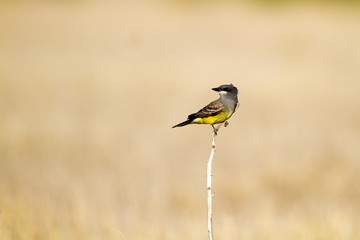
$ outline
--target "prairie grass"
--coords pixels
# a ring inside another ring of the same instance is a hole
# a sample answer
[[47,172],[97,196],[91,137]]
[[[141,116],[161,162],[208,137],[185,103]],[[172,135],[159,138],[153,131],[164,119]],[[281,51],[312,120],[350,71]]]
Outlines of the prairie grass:
[[217,97],[210,89],[224,83],[232,83],[239,88],[240,108],[230,121],[229,127],[221,129],[217,138],[217,151],[213,165],[214,212],[213,219],[215,239],[238,240],[286,240],[290,239],[317,240],[349,240],[360,239],[360,70],[360,9],[318,5],[301,5],[270,8],[247,5],[229,1],[204,3],[193,5],[159,1],[70,1],[40,2],[6,1],[0,3],[0,199],[1,234],[3,239],[47,239],[106,239],[151,240],[206,239],[206,166],[211,140],[211,126],[199,126],[171,129],[172,125],[184,120],[186,116]]

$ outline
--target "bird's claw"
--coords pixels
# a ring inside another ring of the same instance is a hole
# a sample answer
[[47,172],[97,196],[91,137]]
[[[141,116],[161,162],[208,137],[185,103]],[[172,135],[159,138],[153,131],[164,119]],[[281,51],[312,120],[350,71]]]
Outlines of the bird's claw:
[[215,135],[217,135],[218,129],[219,128],[217,128],[212,125],[211,125],[213,129]]
[[225,127],[227,127],[229,124],[226,120],[224,126]]

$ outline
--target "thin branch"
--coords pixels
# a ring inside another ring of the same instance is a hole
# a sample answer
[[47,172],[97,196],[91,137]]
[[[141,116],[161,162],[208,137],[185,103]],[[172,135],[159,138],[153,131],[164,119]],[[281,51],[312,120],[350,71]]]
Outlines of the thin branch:
[[207,193],[208,211],[208,215],[207,219],[208,225],[208,230],[209,240],[214,240],[213,234],[212,219],[212,200],[214,196],[214,194],[212,191],[212,162],[215,154],[216,148],[215,142],[215,138],[219,129],[222,125],[221,123],[217,128],[213,128],[213,133],[211,149],[211,153],[207,163]]

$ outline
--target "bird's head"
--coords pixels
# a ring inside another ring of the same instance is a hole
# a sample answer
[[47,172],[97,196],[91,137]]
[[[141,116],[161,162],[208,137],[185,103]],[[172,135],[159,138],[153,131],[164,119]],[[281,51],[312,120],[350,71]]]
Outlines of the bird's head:
[[219,96],[232,95],[237,95],[238,93],[238,89],[234,86],[231,84],[227,85],[222,85],[216,88],[213,88],[211,89],[219,93],[221,95]]

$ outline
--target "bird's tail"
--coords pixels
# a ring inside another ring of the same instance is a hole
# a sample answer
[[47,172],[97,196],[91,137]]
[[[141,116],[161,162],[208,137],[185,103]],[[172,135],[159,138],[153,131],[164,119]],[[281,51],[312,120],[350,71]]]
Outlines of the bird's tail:
[[193,121],[189,119],[187,120],[172,127],[172,128],[185,126],[191,123]]

